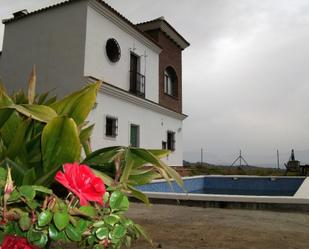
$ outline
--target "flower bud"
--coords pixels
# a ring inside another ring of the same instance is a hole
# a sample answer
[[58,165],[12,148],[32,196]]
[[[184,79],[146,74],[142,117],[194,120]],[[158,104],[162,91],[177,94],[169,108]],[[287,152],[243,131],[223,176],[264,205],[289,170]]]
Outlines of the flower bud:
[[10,196],[14,189],[14,187],[11,175],[11,170],[8,166],[7,178],[4,190],[3,203],[3,209],[2,220],[0,222],[2,224],[6,224],[7,222],[7,202]]
[[14,186],[11,175],[11,170],[8,166],[7,178],[4,190],[4,199],[6,202],[9,198],[14,189]]

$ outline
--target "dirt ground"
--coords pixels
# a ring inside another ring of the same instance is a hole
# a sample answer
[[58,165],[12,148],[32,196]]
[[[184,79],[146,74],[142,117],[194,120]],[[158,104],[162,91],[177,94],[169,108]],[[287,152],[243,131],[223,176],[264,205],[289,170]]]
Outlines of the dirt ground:
[[[206,208],[165,205],[160,205],[156,204],[149,208],[142,204],[132,203],[128,215],[131,218],[137,223],[142,225],[151,236],[154,242],[154,248],[173,249],[309,249],[309,214],[246,210]],[[143,249],[152,248],[146,241],[140,240],[134,244],[132,248],[137,249]]]

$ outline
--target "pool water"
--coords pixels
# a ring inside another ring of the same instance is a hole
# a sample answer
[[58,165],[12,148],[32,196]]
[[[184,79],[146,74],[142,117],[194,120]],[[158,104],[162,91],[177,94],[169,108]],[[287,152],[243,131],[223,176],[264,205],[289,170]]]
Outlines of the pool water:
[[293,196],[304,181],[305,177],[281,177],[235,176],[201,176],[197,177],[184,177],[184,189],[179,187],[174,181],[172,184],[172,189],[166,181],[162,180],[155,181],[149,184],[138,186],[138,189],[145,192],[170,192],[181,193],[204,194],[231,195],[238,195],[269,196]]

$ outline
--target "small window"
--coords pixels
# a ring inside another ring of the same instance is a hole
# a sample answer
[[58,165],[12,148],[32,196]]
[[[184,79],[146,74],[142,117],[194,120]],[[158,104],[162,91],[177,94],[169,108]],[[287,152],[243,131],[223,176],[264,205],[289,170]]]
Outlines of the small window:
[[131,124],[130,127],[130,146],[135,147],[139,147],[139,142],[140,138],[139,131],[139,126],[134,124]]
[[166,141],[162,141],[162,149],[165,150],[167,149],[167,142]]
[[106,43],[106,51],[107,57],[108,57],[110,61],[114,63],[119,61],[121,54],[121,52],[120,47],[118,43],[115,39],[111,38],[112,39],[108,39]]
[[175,151],[175,132],[169,131],[167,133],[167,149],[173,151]]
[[115,137],[117,136],[118,128],[118,119],[114,117],[108,116],[106,116],[106,122],[105,131],[105,135],[108,137]]
[[169,67],[165,70],[164,75],[164,93],[165,93],[171,96],[176,96],[177,84],[177,79],[176,74],[173,68],[171,67]]

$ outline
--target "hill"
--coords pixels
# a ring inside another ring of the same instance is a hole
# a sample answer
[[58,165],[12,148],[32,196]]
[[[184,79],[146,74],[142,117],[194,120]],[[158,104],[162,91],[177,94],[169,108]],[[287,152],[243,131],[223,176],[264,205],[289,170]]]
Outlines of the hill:
[[232,166],[214,165],[206,163],[202,163],[204,164],[202,165],[199,163],[194,163],[184,162],[184,168],[189,176],[202,175],[246,175],[269,176],[281,176],[285,175],[285,170],[281,169],[260,167],[254,166],[241,166],[243,167],[236,166]]

